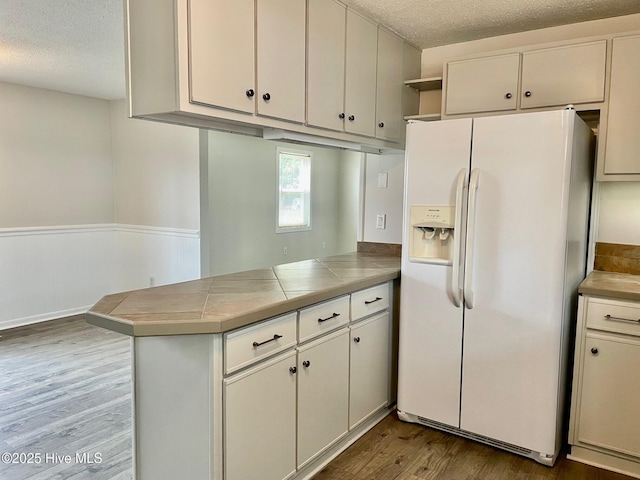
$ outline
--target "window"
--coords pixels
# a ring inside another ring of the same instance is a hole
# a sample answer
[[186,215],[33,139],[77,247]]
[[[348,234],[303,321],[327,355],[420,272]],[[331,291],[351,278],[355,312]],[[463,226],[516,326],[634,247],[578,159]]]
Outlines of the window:
[[310,195],[311,173],[311,152],[296,151],[288,149],[277,148],[278,164],[278,204],[276,228],[276,233],[311,230],[311,202]]

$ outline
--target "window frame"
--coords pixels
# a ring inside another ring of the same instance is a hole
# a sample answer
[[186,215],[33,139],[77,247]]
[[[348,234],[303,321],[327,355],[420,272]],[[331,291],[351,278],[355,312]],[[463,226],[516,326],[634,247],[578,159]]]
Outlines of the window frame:
[[[312,178],[313,152],[309,151],[283,147],[276,147],[276,200],[275,233],[288,233],[308,231],[312,230]],[[280,172],[281,158],[283,154],[308,157],[309,185],[308,192],[305,192],[305,198],[306,216],[308,220],[306,224],[301,226],[280,226],[280,202],[281,198],[280,194],[281,184]]]

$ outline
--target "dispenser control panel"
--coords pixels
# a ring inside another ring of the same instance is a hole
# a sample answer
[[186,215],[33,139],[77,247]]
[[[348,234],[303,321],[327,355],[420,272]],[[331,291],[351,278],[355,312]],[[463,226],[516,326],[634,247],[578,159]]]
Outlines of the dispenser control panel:
[[454,224],[455,207],[449,206],[413,206],[411,213],[411,222],[413,226],[426,226],[452,228]]

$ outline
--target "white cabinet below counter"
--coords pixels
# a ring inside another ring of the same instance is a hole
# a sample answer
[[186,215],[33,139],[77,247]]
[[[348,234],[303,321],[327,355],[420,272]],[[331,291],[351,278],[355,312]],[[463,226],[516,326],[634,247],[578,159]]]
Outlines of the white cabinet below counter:
[[569,441],[571,445],[571,454],[569,458],[634,476],[640,478],[640,409],[637,404],[640,390],[640,378],[637,369],[640,364],[640,302],[615,300],[590,296],[580,296],[579,303]]
[[[134,399],[135,478],[139,480],[174,480],[181,470],[190,478],[206,480],[291,480],[310,476],[386,416],[393,401],[394,334],[393,296],[398,283],[389,281],[223,333],[137,337],[133,337]],[[199,452],[194,458],[192,448]]]

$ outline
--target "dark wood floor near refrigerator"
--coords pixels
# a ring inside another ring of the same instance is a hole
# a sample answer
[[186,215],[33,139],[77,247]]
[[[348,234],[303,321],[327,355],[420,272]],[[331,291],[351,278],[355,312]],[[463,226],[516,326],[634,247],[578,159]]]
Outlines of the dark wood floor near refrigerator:
[[[0,332],[0,453],[41,453],[43,462],[36,464],[16,464],[0,462],[0,478],[4,480],[131,480],[131,402],[130,343],[128,337],[88,325],[78,316]],[[316,475],[313,480],[567,480],[631,480],[625,476],[566,460],[563,455],[552,469],[523,458],[483,445],[416,425],[401,422],[392,414]],[[103,454],[101,463],[78,463],[74,455],[78,453]],[[70,465],[59,460],[64,454],[73,457]],[[58,458],[46,463],[44,454],[57,454]]]

